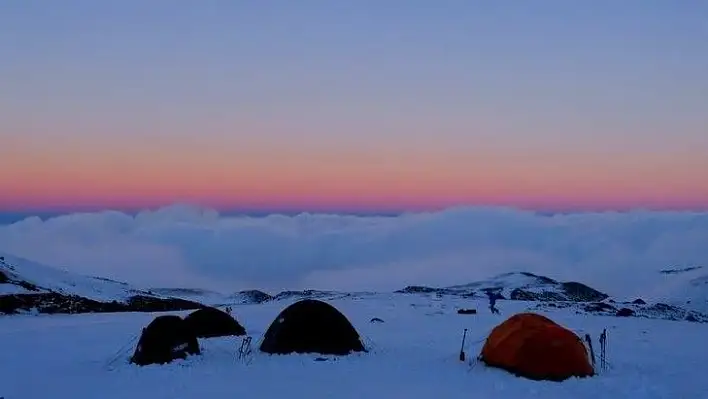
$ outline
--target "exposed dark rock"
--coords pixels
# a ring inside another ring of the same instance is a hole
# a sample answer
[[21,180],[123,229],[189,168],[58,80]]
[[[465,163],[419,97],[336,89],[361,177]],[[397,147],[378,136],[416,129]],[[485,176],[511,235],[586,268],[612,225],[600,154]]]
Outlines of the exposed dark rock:
[[16,270],[13,266],[5,262],[4,259],[0,259],[0,266],[5,269],[10,271],[8,272],[0,269],[0,284],[10,284],[21,287],[29,291],[33,291],[38,292],[42,290],[39,287],[33,284],[23,280],[14,275],[12,271]]
[[475,309],[458,309],[457,312],[459,314],[467,315],[472,314],[477,314],[477,310]]
[[539,302],[532,308],[535,309],[541,310],[551,308],[562,309],[574,307],[576,303],[564,301],[559,301],[561,302]]
[[38,292],[42,290],[39,287],[34,284],[30,283],[26,281],[15,281],[14,283],[19,286],[28,290]]
[[199,303],[177,298],[160,298],[141,295],[131,296],[126,302],[127,311],[150,312],[177,311],[204,308],[205,306]]
[[383,320],[379,318],[375,317],[370,320],[370,323],[384,323],[384,320]]
[[171,297],[186,296],[192,297],[197,296],[204,296],[214,294],[214,292],[203,289],[197,288],[153,288],[155,287],[147,289],[151,292],[161,296],[173,296]]
[[554,301],[560,302],[564,301],[573,302],[599,302],[608,298],[608,295],[579,282],[560,282],[548,277],[528,272],[510,272],[501,274],[487,280],[440,288],[424,286],[409,286],[394,292],[410,294],[434,294],[438,296],[447,295],[469,298],[469,297],[482,298],[491,294],[496,294],[498,299],[506,299],[505,296],[512,300],[549,302]]
[[520,274],[538,279],[541,283],[545,284],[554,285],[559,283],[555,280],[545,276],[537,275],[533,273],[527,272],[520,272]]
[[400,290],[394,291],[397,293],[434,293],[439,292],[442,290],[439,288],[435,288],[424,286],[408,286]]
[[545,291],[537,292],[531,292],[518,288],[513,290],[510,294],[510,300],[535,301],[562,301],[567,299],[561,294],[556,292]]
[[651,311],[666,312],[674,312],[680,310],[678,307],[662,303],[657,303],[655,304],[650,306],[647,310]]
[[0,295],[0,313],[11,314],[34,309],[38,312],[50,314],[59,313],[95,313],[118,312],[151,312],[187,310],[200,308],[205,306],[195,302],[172,298],[161,298],[142,296],[132,296],[125,302],[112,301],[108,302],[103,302],[75,295],[66,295],[53,292],[48,293]]
[[601,302],[587,304],[576,302],[563,301],[559,302],[540,302],[528,309],[545,310],[552,308],[570,308],[575,309],[577,314],[586,314],[612,316],[626,317],[630,316],[650,319],[654,319],[678,321],[689,321],[701,323],[708,323],[708,315],[699,312],[688,310],[675,306],[664,304],[660,304],[649,306],[630,304],[625,308],[618,309],[609,303]]
[[437,288],[425,286],[409,286],[395,292],[398,293],[416,293],[444,295],[452,295],[466,297],[481,297],[492,294],[498,295],[498,299],[504,299],[505,293],[511,300],[534,301],[560,301],[583,302],[598,302],[608,298],[608,295],[579,282],[559,282],[551,278],[528,272],[511,272],[504,273],[487,280],[441,288]]
[[[337,293],[327,291],[311,290],[294,291],[288,290],[289,291],[284,291],[277,294],[271,299],[278,300],[287,299],[292,297],[311,298],[319,298],[328,297],[336,294]],[[342,294],[345,296],[349,296],[349,294]]]
[[645,305],[646,303],[643,299],[639,298],[638,298],[633,301],[632,300],[632,304]]
[[497,299],[506,300],[507,298],[502,294],[503,287],[496,287],[492,288],[485,288],[481,290],[484,295],[487,296],[492,295],[496,296]]
[[297,296],[301,296],[304,294],[300,291],[295,291],[288,290],[280,292],[273,297],[275,300],[279,300],[287,298],[289,298]]
[[128,283],[123,282],[114,280],[109,278],[95,276],[91,277],[97,280],[108,282],[125,286],[128,286]]
[[601,302],[596,302],[584,306],[585,311],[593,313],[612,312],[616,312],[617,308],[609,304],[608,304]]
[[566,299],[562,294],[555,292],[544,291],[540,293],[538,297],[540,301],[562,301]]
[[652,318],[659,318],[669,320],[684,320],[703,323],[708,322],[708,315],[674,306],[662,303],[658,303],[637,311],[637,316]]
[[598,302],[608,298],[608,295],[594,289],[584,284],[577,282],[565,282],[560,285],[570,301],[581,302]]
[[510,294],[510,299],[513,300],[529,301],[533,301],[537,300],[537,297],[535,293],[532,293],[518,288],[513,290]]
[[693,267],[689,267],[678,269],[668,269],[660,270],[660,273],[665,274],[678,274],[700,269],[703,267],[701,266],[695,266]]
[[0,283],[10,284],[18,286],[30,291],[38,292],[42,291],[38,286],[29,282],[13,277],[12,273],[8,274],[0,270]]
[[616,316],[619,317],[629,317],[634,315],[634,310],[627,308],[623,308],[618,311],[617,310]]
[[273,299],[271,295],[259,290],[248,290],[244,291],[241,291],[235,295],[241,298],[245,301],[251,303],[261,303],[269,301]]

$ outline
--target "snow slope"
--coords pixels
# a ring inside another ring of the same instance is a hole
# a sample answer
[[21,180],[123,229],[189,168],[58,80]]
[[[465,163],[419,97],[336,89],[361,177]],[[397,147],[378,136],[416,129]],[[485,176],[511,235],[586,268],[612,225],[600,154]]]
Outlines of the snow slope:
[[[103,301],[116,300],[123,300],[133,295],[146,293],[133,287],[128,284],[103,278],[79,275],[4,253],[0,253],[0,271],[11,280],[5,283],[0,283],[0,295],[9,294],[55,292],[66,294],[72,294]],[[35,286],[37,290],[28,289],[26,284],[22,282]]]
[[[704,342],[708,324],[630,318],[578,315],[571,311],[555,310],[543,313],[580,334],[589,333],[596,339],[604,327],[609,330],[608,360],[612,368],[594,378],[569,380],[562,383],[529,381],[483,365],[458,362],[462,329],[469,328],[466,352],[471,360],[477,355],[488,332],[503,319],[532,305],[521,301],[500,302],[502,316],[482,312],[476,315],[457,315],[457,307],[485,307],[484,301],[450,297],[434,300],[421,296],[381,294],[361,298],[345,298],[329,301],[347,315],[364,339],[371,352],[315,362],[316,355],[269,356],[256,351],[247,361],[236,359],[241,338],[220,338],[201,340],[203,354],[162,366],[153,365],[141,368],[127,364],[139,332],[155,315],[135,313],[89,315],[15,316],[0,318],[0,340],[3,344],[2,361],[7,365],[0,374],[0,395],[6,398],[41,399],[207,398],[257,397],[262,398],[469,398],[571,398],[586,399],[609,398],[705,398],[708,388],[704,365],[708,350]],[[256,305],[234,305],[234,313],[253,338],[254,348],[275,316],[292,301],[283,300]],[[380,317],[385,323],[369,323],[372,317]]]
[[669,269],[660,271],[660,279],[656,289],[649,294],[649,296],[670,304],[683,307],[708,314],[708,269],[699,266],[681,269]]

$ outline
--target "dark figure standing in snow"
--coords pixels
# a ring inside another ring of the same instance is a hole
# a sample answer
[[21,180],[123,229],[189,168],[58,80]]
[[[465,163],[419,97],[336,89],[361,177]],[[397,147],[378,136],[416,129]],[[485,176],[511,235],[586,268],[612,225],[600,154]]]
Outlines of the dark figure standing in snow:
[[492,292],[488,291],[487,294],[489,298],[489,307],[492,314],[500,314],[499,310],[495,307],[496,301],[499,297],[497,293]]

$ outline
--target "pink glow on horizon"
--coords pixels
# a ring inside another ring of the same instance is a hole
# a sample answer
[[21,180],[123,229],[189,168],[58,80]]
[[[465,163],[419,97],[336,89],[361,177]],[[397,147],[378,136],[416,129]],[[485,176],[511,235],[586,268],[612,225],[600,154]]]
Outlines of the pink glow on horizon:
[[651,197],[612,196],[554,195],[525,195],[521,193],[504,196],[480,195],[459,195],[441,196],[432,194],[426,195],[397,195],[352,193],[351,195],[295,195],[286,193],[258,196],[251,195],[211,197],[197,193],[187,194],[168,193],[151,195],[110,193],[106,192],[101,195],[94,193],[67,195],[42,195],[12,196],[0,198],[0,210],[11,211],[36,210],[48,209],[55,210],[94,210],[109,209],[136,210],[158,207],[175,203],[190,203],[222,210],[234,209],[253,210],[302,210],[325,211],[347,210],[356,211],[418,211],[433,210],[456,206],[472,205],[491,206],[509,206],[521,208],[543,210],[624,210],[636,208],[684,210],[708,210],[708,194],[699,199],[694,196],[658,195]]
[[391,144],[378,148],[350,145],[328,146],[322,143],[299,148],[276,145],[254,139],[246,142],[225,138],[221,141],[201,142],[193,137],[175,138],[159,142],[155,139],[141,142],[112,138],[76,137],[74,142],[58,139],[45,141],[15,140],[13,151],[3,156],[0,171],[0,210],[109,208],[136,209],[165,205],[177,202],[189,202],[217,208],[278,209],[427,210],[459,205],[498,205],[540,209],[625,209],[629,208],[708,209],[708,181],[705,177],[708,160],[700,150],[657,154],[548,149],[541,146],[494,148],[493,144],[470,146],[436,142]]

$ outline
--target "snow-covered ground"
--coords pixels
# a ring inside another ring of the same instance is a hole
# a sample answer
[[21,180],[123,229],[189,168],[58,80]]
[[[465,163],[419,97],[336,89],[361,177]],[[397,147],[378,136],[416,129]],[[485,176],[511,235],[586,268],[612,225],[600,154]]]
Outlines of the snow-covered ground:
[[[468,328],[467,358],[476,357],[490,329],[510,315],[534,304],[517,301],[500,301],[501,316],[488,314],[485,303],[462,298],[393,294],[377,294],[360,298],[346,298],[329,301],[348,317],[363,337],[371,352],[315,362],[316,355],[269,356],[255,351],[249,362],[236,359],[241,338],[221,338],[201,340],[203,354],[162,366],[139,367],[127,364],[140,331],[156,315],[143,313],[64,315],[17,315],[0,317],[0,332],[2,371],[0,375],[0,396],[7,399],[160,398],[381,398],[625,398],[708,398],[708,381],[705,377],[705,361],[708,357],[708,324],[635,318],[578,315],[568,310],[554,310],[546,315],[580,334],[591,333],[598,349],[597,338],[603,328],[608,328],[608,358],[611,368],[600,375],[587,379],[572,379],[561,383],[532,381],[515,377],[501,370],[463,363],[458,358],[462,329]],[[270,302],[258,305],[235,305],[234,313],[253,338],[255,348],[274,317],[293,300]],[[457,307],[475,307],[481,312],[476,315],[457,315]],[[369,323],[372,317],[380,317],[386,323]]]

